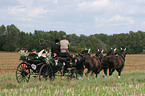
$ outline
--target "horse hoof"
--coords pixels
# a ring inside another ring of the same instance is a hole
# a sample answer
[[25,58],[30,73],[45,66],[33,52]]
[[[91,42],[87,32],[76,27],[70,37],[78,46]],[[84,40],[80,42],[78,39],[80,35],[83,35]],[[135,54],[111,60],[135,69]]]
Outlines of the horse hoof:
[[81,77],[79,77],[79,80],[83,80],[83,78]]
[[106,76],[107,75],[103,75],[104,79]]
[[90,80],[88,76],[87,78],[89,80]]

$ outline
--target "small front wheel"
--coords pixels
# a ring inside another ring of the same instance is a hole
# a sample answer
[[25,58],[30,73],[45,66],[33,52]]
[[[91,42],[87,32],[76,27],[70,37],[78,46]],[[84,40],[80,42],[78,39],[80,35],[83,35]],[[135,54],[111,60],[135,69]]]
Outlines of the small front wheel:
[[77,72],[76,68],[71,68],[68,73],[68,80],[77,79]]
[[53,71],[51,66],[47,64],[46,64],[42,65],[42,67],[40,68],[39,75],[39,80],[41,81],[45,81],[49,79],[51,80],[53,77]]
[[27,64],[23,62],[19,64],[16,70],[16,79],[18,83],[27,82],[29,81],[30,77],[30,68],[26,65]]

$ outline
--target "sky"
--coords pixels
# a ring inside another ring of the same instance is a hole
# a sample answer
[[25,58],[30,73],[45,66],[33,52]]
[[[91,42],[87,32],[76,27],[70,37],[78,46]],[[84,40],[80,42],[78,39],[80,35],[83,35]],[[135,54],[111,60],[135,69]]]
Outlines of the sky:
[[0,0],[0,26],[3,25],[7,26],[13,24],[21,31],[34,33],[34,30],[51,31],[63,31],[67,33],[65,34],[72,34],[81,35],[79,34],[88,35],[99,34],[101,33],[110,35],[114,34],[127,33],[130,31],[136,32],[140,30],[141,31],[145,32],[145,0]]

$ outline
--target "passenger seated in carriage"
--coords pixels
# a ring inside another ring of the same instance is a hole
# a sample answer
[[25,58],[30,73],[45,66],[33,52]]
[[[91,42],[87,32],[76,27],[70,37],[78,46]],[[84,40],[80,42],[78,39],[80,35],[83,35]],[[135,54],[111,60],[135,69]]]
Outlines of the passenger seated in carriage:
[[48,52],[47,53],[46,49],[41,50],[38,54],[38,57],[42,57],[46,58],[46,56]]
[[34,59],[35,57],[35,59],[39,57],[43,57],[46,58],[47,51],[45,49],[41,50],[38,54],[36,51],[36,49],[33,49],[31,53],[28,55],[29,59]]
[[33,58],[38,57],[38,53],[37,55],[36,49],[32,49],[32,51],[28,56],[29,58]]

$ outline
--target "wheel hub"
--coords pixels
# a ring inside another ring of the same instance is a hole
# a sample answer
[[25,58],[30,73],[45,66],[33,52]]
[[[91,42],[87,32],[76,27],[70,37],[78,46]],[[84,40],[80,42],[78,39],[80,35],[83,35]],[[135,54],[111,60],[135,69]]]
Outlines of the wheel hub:
[[29,74],[25,71],[22,71],[21,74],[23,77],[27,76]]

